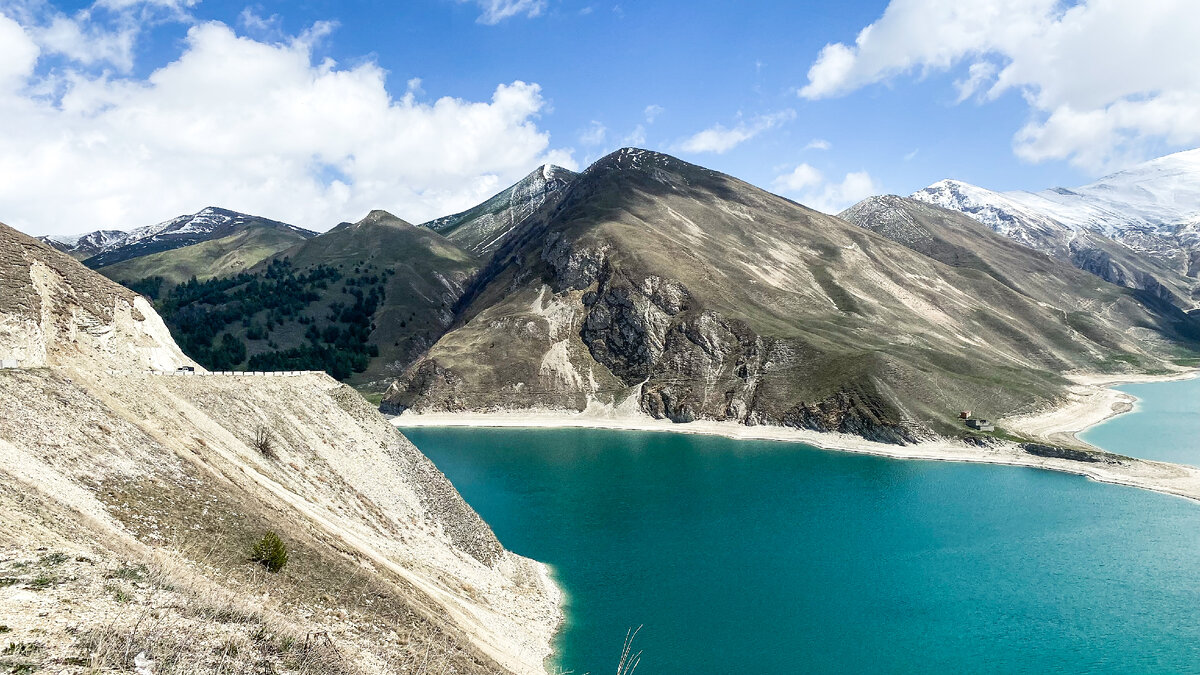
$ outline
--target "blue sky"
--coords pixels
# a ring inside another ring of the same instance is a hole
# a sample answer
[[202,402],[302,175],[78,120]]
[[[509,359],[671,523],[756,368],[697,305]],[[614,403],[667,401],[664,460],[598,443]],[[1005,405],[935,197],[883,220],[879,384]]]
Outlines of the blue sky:
[[[1096,57],[1069,36],[1091,30],[1099,40],[1139,4],[1117,0],[976,0],[971,17],[950,0],[602,2],[566,0],[411,0],[404,2],[113,0],[50,3],[39,0],[0,0],[0,13],[23,34],[35,56],[0,45],[0,59],[14,73],[0,90],[0,120],[24,139],[0,145],[0,185],[0,219],[28,230],[68,233],[94,225],[126,229],[215,203],[323,229],[379,206],[416,222],[474,203],[548,160],[580,167],[626,143],[661,150],[831,211],[873,191],[906,194],[947,176],[1001,190],[1076,185],[1140,159],[1196,146],[1200,124],[1189,118],[1163,126],[1162,105],[1186,106],[1199,87],[1182,66],[1172,80],[1145,77],[1184,42],[1169,30],[1199,28],[1187,3],[1156,0],[1146,32],[1125,40],[1129,86],[1081,88],[1070,83],[1088,80]],[[276,130],[268,120],[242,125],[249,106],[284,120]],[[218,115],[209,104],[227,91],[237,102]],[[30,157],[49,157],[38,170],[15,175]],[[510,87],[507,104],[496,102],[497,87]],[[1144,49],[1159,30],[1162,50]],[[190,137],[182,144],[168,138],[173,129]]]

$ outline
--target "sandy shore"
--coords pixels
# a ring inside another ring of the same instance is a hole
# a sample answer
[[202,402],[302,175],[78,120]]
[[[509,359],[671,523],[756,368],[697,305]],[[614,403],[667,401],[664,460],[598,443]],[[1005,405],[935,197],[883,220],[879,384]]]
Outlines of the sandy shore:
[[1069,376],[1075,384],[1068,389],[1067,399],[1062,405],[1035,414],[1005,418],[998,422],[1002,427],[1029,437],[1039,438],[1053,443],[1075,445],[1088,445],[1076,437],[1082,432],[1115,416],[1134,410],[1137,402],[1136,397],[1111,387],[1124,384],[1175,381],[1196,378],[1200,371],[1188,370],[1166,375],[1117,375],[1081,374]]
[[[772,426],[746,426],[730,422],[698,421],[682,425],[641,415],[616,412],[610,409],[591,408],[582,412],[538,409],[489,413],[465,413],[403,414],[390,420],[398,427],[588,428],[715,435],[744,440],[764,440],[800,443],[824,449],[902,459],[982,463],[1036,468],[1082,475],[1097,481],[1146,489],[1200,502],[1200,468],[1164,462],[1127,458],[1111,462],[1090,462],[1029,454],[1013,442],[981,447],[946,439],[903,446],[874,442],[855,436]],[[1073,435],[1116,414],[1132,409],[1135,398],[1108,387],[1119,383],[1164,381],[1196,377],[1196,370],[1166,376],[1124,377],[1078,376],[1065,405],[1038,414],[1005,420],[1004,424],[1027,435],[1052,442],[1082,445]]]

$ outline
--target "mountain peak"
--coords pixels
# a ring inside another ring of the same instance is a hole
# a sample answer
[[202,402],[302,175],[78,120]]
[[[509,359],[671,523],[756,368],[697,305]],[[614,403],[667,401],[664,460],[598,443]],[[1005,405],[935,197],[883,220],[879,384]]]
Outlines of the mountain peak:
[[354,224],[356,228],[364,226],[376,226],[399,227],[406,226],[411,227],[412,225],[406,221],[383,209],[374,209],[367,214],[363,219]]

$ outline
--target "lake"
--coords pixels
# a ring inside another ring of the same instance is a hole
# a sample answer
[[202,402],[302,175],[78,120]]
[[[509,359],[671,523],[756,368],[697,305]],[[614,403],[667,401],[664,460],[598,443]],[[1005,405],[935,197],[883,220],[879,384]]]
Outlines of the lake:
[[1181,381],[1122,385],[1114,388],[1135,396],[1139,399],[1134,412],[1117,416],[1080,434],[1079,439],[1117,453],[1142,458],[1196,465],[1200,465],[1200,378]]
[[743,441],[695,435],[594,430],[411,428],[402,431],[438,465],[510,550],[551,564],[569,599],[555,667],[579,673],[614,673],[627,630],[642,626],[635,647],[643,651],[640,675],[760,673],[959,673],[1200,672],[1200,505],[1150,492],[1090,482],[1082,477],[1024,468],[898,460],[818,450],[797,444]]

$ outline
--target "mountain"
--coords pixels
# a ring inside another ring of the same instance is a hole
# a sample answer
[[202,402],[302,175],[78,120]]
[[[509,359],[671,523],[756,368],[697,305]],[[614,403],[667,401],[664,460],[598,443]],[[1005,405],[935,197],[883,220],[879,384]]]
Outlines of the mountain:
[[1012,245],[980,264],[956,266],[863,227],[825,215],[722,174],[660,154],[627,147],[602,159],[571,181],[556,204],[547,204],[506,236],[458,304],[454,326],[390,387],[381,407],[387,412],[478,411],[531,408],[569,410],[599,407],[685,422],[702,419],[791,426],[854,434],[904,444],[934,434],[962,435],[956,413],[969,408],[995,418],[1040,407],[1063,395],[1063,372],[1167,368],[1172,356],[1193,353],[1192,327],[1177,309],[1145,304],[1136,292],[1083,275],[1030,249]]
[[[306,230],[259,219],[252,219],[238,224],[226,236],[216,236],[225,230],[213,230],[212,238],[188,245],[133,257],[101,267],[97,270],[110,279],[128,285],[149,278],[161,277],[166,284],[179,284],[193,277],[202,280],[232,275],[246,270],[279,252],[316,235]],[[123,247],[109,253],[117,254],[130,249]]]
[[578,175],[570,170],[548,164],[539,168],[517,183],[477,206],[466,211],[427,222],[422,225],[445,236],[466,250],[481,255],[490,253],[498,248],[506,235],[516,230],[529,217],[543,207],[555,204],[566,188]]
[[[73,236],[55,235],[40,236],[38,240],[85,263],[89,268],[98,269],[136,258],[205,242],[229,238],[240,233],[253,232],[261,241],[254,243],[254,247],[261,248],[263,244],[273,247],[284,241],[288,245],[315,235],[313,232],[284,223],[216,207],[208,207],[194,214],[184,215],[154,225],[141,227],[128,232],[116,230],[101,230]],[[165,262],[155,265],[146,264],[148,268],[162,269],[170,274],[171,262]],[[239,243],[231,240],[216,247],[227,251],[235,249]],[[219,254],[206,253],[196,256],[220,258]]]
[[98,254],[115,244],[126,236],[125,232],[118,230],[99,230],[80,235],[50,235],[37,237],[38,240],[79,260],[85,259]]
[[[541,674],[561,613],[546,567],[508,552],[432,463],[352,390],[319,373],[285,377],[241,377],[150,372],[194,365],[181,353],[146,300],[93,272],[63,254],[0,224],[0,391],[0,550],[6,642],[33,648],[6,651],[3,663],[21,672],[77,666],[89,671],[192,672],[398,673],[423,671],[433,662],[444,672]],[[271,531],[287,546],[287,565],[274,574],[249,559],[253,545]]]
[[1200,149],[1162,157],[1105,177],[1089,185],[1072,189],[1058,188],[1035,192],[1018,191],[999,193],[958,181],[943,180],[913,194],[913,198],[964,213],[1002,234],[1124,286],[1147,289],[1190,309],[1198,304],[1196,275],[1200,268]]
[[208,207],[195,214],[181,216],[155,225],[138,228],[111,242],[98,253],[83,260],[84,264],[93,269],[97,269],[135,258],[226,237],[240,230],[252,227],[265,227],[289,233],[298,238],[308,238],[316,233],[283,223],[215,207]]
[[369,389],[372,382],[380,382],[380,390],[440,337],[453,320],[452,309],[480,265],[476,257],[429,228],[416,227],[384,211],[374,211],[357,223],[345,223],[275,254],[245,272],[153,291],[160,296],[157,304],[187,353],[208,366],[216,369],[287,370],[326,370],[336,377]]

